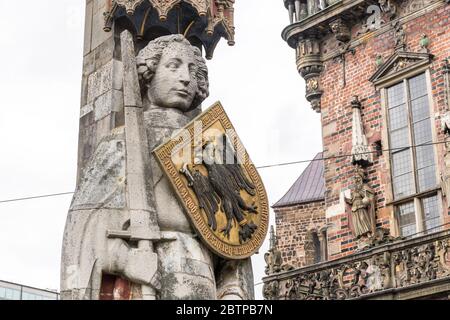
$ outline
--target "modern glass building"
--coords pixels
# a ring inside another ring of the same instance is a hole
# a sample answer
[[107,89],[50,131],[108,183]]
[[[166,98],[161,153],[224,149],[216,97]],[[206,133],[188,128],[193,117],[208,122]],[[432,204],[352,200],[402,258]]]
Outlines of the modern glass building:
[[59,300],[59,293],[55,291],[45,290],[23,285],[18,284],[0,280],[0,300]]

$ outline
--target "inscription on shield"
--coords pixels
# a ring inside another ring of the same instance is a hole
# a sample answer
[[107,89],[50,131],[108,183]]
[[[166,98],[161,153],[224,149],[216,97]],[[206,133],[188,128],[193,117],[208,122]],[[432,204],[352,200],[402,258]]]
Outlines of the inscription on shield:
[[217,102],[190,123],[170,140],[158,147],[153,152],[155,156],[169,180],[197,233],[208,247],[217,254],[225,258],[234,259],[241,259],[249,257],[257,251],[262,244],[266,235],[268,227],[269,212],[267,195],[261,179],[257,171],[235,131],[221,104]]

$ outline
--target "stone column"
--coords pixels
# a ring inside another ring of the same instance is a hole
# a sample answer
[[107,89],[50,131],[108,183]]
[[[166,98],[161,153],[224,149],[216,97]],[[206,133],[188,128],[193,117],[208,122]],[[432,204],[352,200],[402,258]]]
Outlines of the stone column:
[[114,57],[115,40],[113,32],[104,32],[104,12],[108,10],[108,2],[100,0],[86,0],[85,31],[81,100],[78,157],[77,185],[87,161],[91,157],[98,142],[109,133],[120,121],[120,115],[123,111],[123,98],[121,78],[122,70],[121,62]]

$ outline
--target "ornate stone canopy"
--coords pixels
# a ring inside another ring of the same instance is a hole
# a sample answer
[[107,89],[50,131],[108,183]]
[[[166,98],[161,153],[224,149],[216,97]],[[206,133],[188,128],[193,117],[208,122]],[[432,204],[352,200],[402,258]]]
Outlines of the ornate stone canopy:
[[104,13],[105,17],[105,31],[110,31],[114,22],[120,20],[125,27],[138,39],[151,40],[163,35],[174,34],[183,34],[192,44],[204,49],[205,53],[207,59],[211,59],[217,44],[221,38],[227,39],[229,45],[234,45],[234,0],[109,0],[108,10]]

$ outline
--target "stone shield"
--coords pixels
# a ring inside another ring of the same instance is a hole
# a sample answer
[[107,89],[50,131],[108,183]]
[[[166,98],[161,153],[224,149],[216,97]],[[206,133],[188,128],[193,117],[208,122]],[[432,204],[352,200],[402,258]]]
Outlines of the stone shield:
[[265,238],[268,228],[269,212],[267,195],[261,178],[219,101],[209,108],[191,122],[183,129],[153,151],[155,157],[168,178],[194,229],[205,244],[214,252],[221,257],[229,259],[243,259],[251,256],[259,249]]

